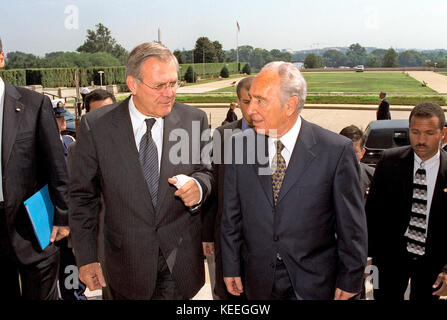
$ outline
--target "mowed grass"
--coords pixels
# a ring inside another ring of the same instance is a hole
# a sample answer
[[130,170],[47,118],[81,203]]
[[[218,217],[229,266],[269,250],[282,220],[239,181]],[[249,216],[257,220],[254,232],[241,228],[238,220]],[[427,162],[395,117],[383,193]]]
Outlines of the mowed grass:
[[[309,93],[326,93],[333,92],[356,93],[373,93],[383,91],[391,93],[431,94],[435,91],[427,87],[422,87],[421,83],[408,75],[404,73],[398,72],[346,72],[342,73],[330,72],[313,73],[309,72],[302,72],[303,75],[307,82]],[[235,92],[234,86],[212,91],[215,92]]]

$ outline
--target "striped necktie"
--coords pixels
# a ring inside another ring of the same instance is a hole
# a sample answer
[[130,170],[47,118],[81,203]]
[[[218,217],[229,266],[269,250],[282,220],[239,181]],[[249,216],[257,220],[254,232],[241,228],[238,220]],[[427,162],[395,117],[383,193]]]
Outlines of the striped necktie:
[[425,163],[421,162],[421,167],[417,169],[416,173],[413,180],[413,196],[411,214],[410,222],[405,235],[407,239],[407,250],[411,255],[422,256],[425,254],[425,246],[427,225],[426,221],[427,215],[427,192],[426,171],[423,167]]
[[158,192],[159,170],[158,165],[158,154],[156,145],[153,139],[151,134],[151,130],[153,126],[156,121],[153,117],[145,120],[147,128],[146,132],[140,141],[139,152],[139,157],[141,165],[143,170],[144,176],[148,186],[154,208],[156,208],[157,204]]

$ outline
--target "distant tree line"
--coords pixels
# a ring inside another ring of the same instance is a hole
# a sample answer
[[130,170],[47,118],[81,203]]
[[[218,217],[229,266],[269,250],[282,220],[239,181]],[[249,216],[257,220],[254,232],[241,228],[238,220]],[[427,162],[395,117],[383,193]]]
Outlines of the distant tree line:
[[367,49],[356,43],[349,46],[346,52],[334,49],[325,50],[321,55],[313,53],[308,54],[304,56],[301,52],[293,56],[293,60],[304,60],[304,64],[306,68],[336,67],[344,66],[353,67],[357,65],[363,65],[367,67],[420,67],[422,66],[443,68],[447,68],[447,50],[441,50],[424,51],[408,50],[398,53],[394,48],[387,49],[376,49],[368,53]]

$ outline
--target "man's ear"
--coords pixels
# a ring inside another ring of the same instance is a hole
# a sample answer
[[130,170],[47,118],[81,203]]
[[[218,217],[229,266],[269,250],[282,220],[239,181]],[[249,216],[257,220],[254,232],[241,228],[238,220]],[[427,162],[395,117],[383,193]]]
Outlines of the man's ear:
[[441,139],[442,143],[445,143],[447,139],[447,127],[444,127],[441,134]]
[[4,52],[1,52],[0,55],[0,68],[3,68],[5,64],[5,57]]
[[287,115],[291,116],[290,115],[296,112],[298,103],[298,97],[296,96],[291,96],[293,97],[289,97],[286,104],[287,111]]
[[126,79],[126,83],[128,87],[132,94],[133,95],[137,94],[136,93],[136,89],[137,81],[133,76],[127,76]]

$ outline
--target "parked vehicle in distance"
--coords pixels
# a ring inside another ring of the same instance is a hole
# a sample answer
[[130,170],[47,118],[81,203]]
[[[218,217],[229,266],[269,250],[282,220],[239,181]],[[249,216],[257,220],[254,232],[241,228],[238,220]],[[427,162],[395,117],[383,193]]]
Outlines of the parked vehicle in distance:
[[358,65],[354,67],[354,70],[357,72],[363,72],[364,70],[364,65]]
[[380,160],[382,152],[386,149],[408,145],[410,144],[409,137],[409,121],[406,119],[393,119],[391,120],[377,120],[369,123],[365,131],[365,148],[366,150],[361,162],[365,163],[373,167],[375,167],[378,161]]

